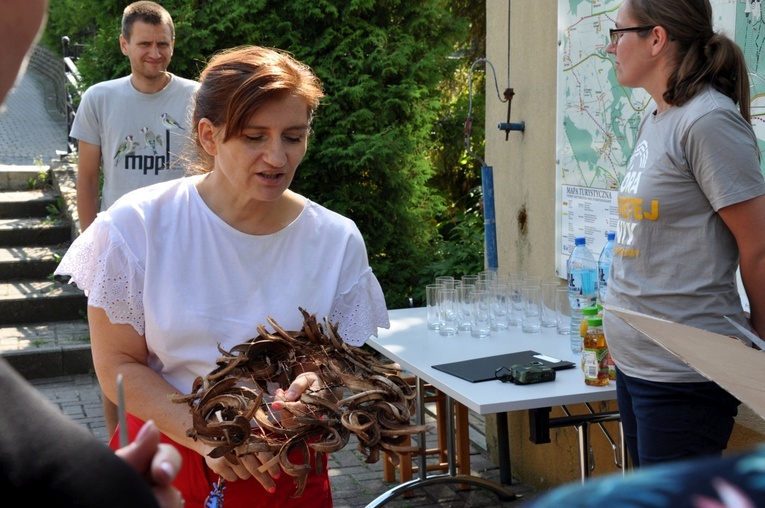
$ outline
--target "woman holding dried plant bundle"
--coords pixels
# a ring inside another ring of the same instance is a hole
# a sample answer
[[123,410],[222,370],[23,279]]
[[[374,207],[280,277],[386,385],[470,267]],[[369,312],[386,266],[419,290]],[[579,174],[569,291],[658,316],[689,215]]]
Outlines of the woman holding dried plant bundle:
[[[225,508],[241,506],[332,506],[327,467],[313,468],[302,496],[296,500],[293,478],[280,472],[278,464],[259,470],[270,454],[247,454],[234,464],[225,457],[210,458],[211,447],[186,435],[192,424],[189,407],[169,401],[173,394],[189,394],[196,379],[212,372],[221,353],[258,335],[257,326],[270,318],[286,330],[299,330],[304,323],[299,307],[339,325],[339,335],[350,345],[359,345],[389,323],[383,293],[368,263],[364,240],[353,222],[288,189],[306,151],[312,118],[323,94],[319,80],[308,67],[279,51],[258,47],[241,47],[214,55],[201,75],[193,113],[199,168],[190,176],[127,194],[100,216],[71,247],[55,273],[72,276],[72,282],[89,291],[88,312],[95,369],[106,394],[116,401],[116,374],[123,373],[130,432],[144,420],[153,419],[165,436],[177,444],[183,455],[183,468],[175,484],[185,496],[187,507],[201,507],[218,477],[226,480]],[[302,391],[322,384],[312,365],[304,365],[287,391],[278,393],[275,409],[295,403]]]

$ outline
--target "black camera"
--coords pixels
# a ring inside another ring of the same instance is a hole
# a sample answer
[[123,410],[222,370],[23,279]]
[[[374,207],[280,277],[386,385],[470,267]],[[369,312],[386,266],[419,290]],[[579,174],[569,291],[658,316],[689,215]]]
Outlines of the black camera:
[[495,377],[503,382],[509,382],[520,385],[524,385],[531,384],[554,381],[556,378],[556,371],[540,363],[534,362],[522,365],[518,364],[513,365],[509,368],[503,366],[495,370]]

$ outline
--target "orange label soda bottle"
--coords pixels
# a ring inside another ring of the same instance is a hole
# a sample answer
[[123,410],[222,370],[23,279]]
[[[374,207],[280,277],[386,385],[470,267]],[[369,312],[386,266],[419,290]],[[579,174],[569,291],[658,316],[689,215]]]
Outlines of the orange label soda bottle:
[[588,318],[588,325],[587,334],[584,339],[584,345],[583,356],[585,364],[584,369],[584,376],[585,384],[592,386],[605,386],[609,384],[608,350],[605,337],[602,326],[602,318],[598,317],[592,317]]
[[588,319],[594,317],[598,316],[598,311],[597,306],[590,306],[582,308],[582,320],[580,324],[579,332],[581,337],[581,341],[580,362],[582,370],[584,370],[584,365],[585,365],[583,352],[584,350],[584,343],[588,328]]

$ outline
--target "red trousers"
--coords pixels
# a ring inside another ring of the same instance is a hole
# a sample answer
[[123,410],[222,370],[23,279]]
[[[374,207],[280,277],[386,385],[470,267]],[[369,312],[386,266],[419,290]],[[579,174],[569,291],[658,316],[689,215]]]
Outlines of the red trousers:
[[[268,493],[255,478],[225,483],[224,498],[224,508],[286,507],[290,506],[312,508],[331,508],[333,504],[327,468],[327,460],[325,455],[321,455],[323,462],[322,473],[317,475],[315,471],[315,455],[311,460],[311,468],[304,491],[300,497],[292,498],[297,489],[293,477],[283,472],[278,480],[274,480],[276,484],[276,492],[272,494]],[[180,452],[183,460],[182,468],[173,484],[182,493],[186,508],[205,508],[205,501],[213,488],[213,484],[218,481],[218,476],[208,468],[203,457],[194,451],[175,442],[162,434],[162,442],[171,444]],[[128,434],[132,443],[144,422],[132,415],[128,415]],[[110,440],[110,445],[114,450],[118,448],[119,427]],[[302,463],[302,455],[298,452],[290,455],[290,459],[296,463]]]

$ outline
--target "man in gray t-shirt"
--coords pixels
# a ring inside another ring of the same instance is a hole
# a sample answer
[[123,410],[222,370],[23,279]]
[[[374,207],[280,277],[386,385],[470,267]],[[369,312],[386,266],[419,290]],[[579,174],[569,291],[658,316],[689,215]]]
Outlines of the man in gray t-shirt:
[[[104,210],[125,193],[152,184],[183,176],[184,168],[180,160],[192,126],[188,125],[192,98],[198,87],[197,82],[173,75],[166,70],[173,54],[174,28],[172,19],[166,10],[154,2],[139,1],[129,5],[124,11],[120,39],[121,52],[128,57],[131,65],[131,75],[97,84],[88,89],[83,96],[70,135],[78,140],[77,206],[80,229],[85,230],[95,218],[98,211]],[[103,168],[103,190],[100,192],[100,172]]]
[[[151,1],[139,1],[126,6],[123,15],[120,42],[122,53],[128,57],[131,65],[131,75],[93,85],[83,95],[70,135],[78,140],[77,209],[80,230],[84,231],[93,221],[100,210],[104,210],[125,193],[149,185],[183,176],[185,170],[179,159],[189,138],[192,99],[199,86],[198,82],[176,76],[166,71],[172,56],[175,36],[172,18],[163,7]],[[117,425],[116,405],[102,395],[107,430],[111,436]],[[100,197],[100,176],[103,168],[103,191]]]

